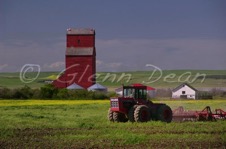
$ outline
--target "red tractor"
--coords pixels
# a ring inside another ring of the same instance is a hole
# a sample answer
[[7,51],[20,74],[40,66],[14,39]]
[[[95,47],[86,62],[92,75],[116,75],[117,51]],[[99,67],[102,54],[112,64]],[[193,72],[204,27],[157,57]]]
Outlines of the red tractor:
[[147,97],[147,86],[123,86],[123,92],[122,97],[115,97],[110,99],[110,103],[111,107],[109,108],[108,115],[108,119],[113,122],[127,122],[128,120],[132,122],[146,122],[152,120],[157,120],[169,123],[170,122],[172,121],[172,111],[170,107],[168,105],[160,103],[154,103],[148,100]]

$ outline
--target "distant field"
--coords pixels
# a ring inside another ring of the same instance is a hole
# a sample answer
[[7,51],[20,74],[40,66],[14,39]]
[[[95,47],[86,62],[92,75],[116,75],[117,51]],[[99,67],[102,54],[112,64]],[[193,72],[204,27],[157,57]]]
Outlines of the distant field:
[[[226,148],[226,121],[208,122],[173,122],[168,124],[160,122],[152,121],[145,123],[133,123],[129,122],[125,123],[112,123],[107,120],[107,113],[109,106],[109,100],[98,100],[94,101],[84,100],[18,100],[0,100],[0,148]],[[187,109],[196,110],[201,110],[208,105],[214,109],[219,108],[226,110],[226,100],[204,100],[202,101],[187,100],[183,101],[154,101],[157,102],[166,102],[170,107],[175,108],[182,105]]]
[[[182,83],[183,82],[187,82],[196,87],[226,87],[226,70],[164,70],[161,75],[160,71],[153,72],[155,71],[144,71],[122,72],[97,72],[97,82],[110,88],[110,90],[118,87],[122,85],[122,84],[141,83],[157,88],[173,88]],[[52,80],[56,78],[59,72],[41,72],[37,78],[37,79],[29,83],[25,83],[21,81],[19,73],[0,73],[0,86],[3,87],[15,88],[20,87],[27,85],[33,88],[38,88],[44,85],[43,80]],[[33,72],[27,73],[24,77],[25,81],[27,80],[31,80],[36,77],[37,73]]]

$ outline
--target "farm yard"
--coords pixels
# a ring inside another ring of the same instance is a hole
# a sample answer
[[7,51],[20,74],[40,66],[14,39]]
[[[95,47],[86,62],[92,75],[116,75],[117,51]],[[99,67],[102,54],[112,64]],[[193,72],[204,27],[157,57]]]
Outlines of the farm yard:
[[[220,120],[216,122],[177,122],[167,123],[152,121],[145,123],[133,123],[129,122],[125,123],[112,123],[107,120],[107,113],[109,106],[109,100],[0,100],[0,148],[142,148],[140,147],[149,148],[226,148],[226,121]],[[201,100],[197,101],[191,100],[179,100],[173,101],[166,100],[153,102],[162,102],[168,104],[173,110],[179,106],[183,106],[187,109],[192,110],[202,110],[206,105],[211,106],[212,110],[218,108],[226,109],[226,100]]]

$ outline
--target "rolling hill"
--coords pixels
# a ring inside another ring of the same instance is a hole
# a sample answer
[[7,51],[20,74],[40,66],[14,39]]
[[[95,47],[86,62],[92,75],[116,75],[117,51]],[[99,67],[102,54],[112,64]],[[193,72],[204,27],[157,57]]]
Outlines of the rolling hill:
[[[215,88],[222,87],[226,88],[226,70],[166,70],[162,71],[142,71],[120,72],[99,72],[96,74],[97,82],[108,87],[112,89],[121,86],[122,84],[127,85],[133,83],[141,83],[157,88],[173,88],[182,83],[186,82],[190,84],[195,87],[202,88],[208,87],[209,88]],[[56,79],[59,73],[60,72],[42,72],[38,74],[37,72],[28,72],[25,74],[21,74],[18,72],[13,73],[0,73],[0,87],[16,88],[21,87],[25,85],[29,86],[33,88],[38,88],[44,85],[44,81],[52,80]]]

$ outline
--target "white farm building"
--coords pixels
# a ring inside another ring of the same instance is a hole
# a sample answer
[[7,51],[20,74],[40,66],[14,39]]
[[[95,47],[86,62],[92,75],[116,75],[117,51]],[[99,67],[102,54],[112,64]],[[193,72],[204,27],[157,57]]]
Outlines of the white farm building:
[[179,86],[172,90],[172,98],[177,99],[177,98],[188,99],[197,99],[198,95],[198,90],[186,83],[184,83],[180,85]]

